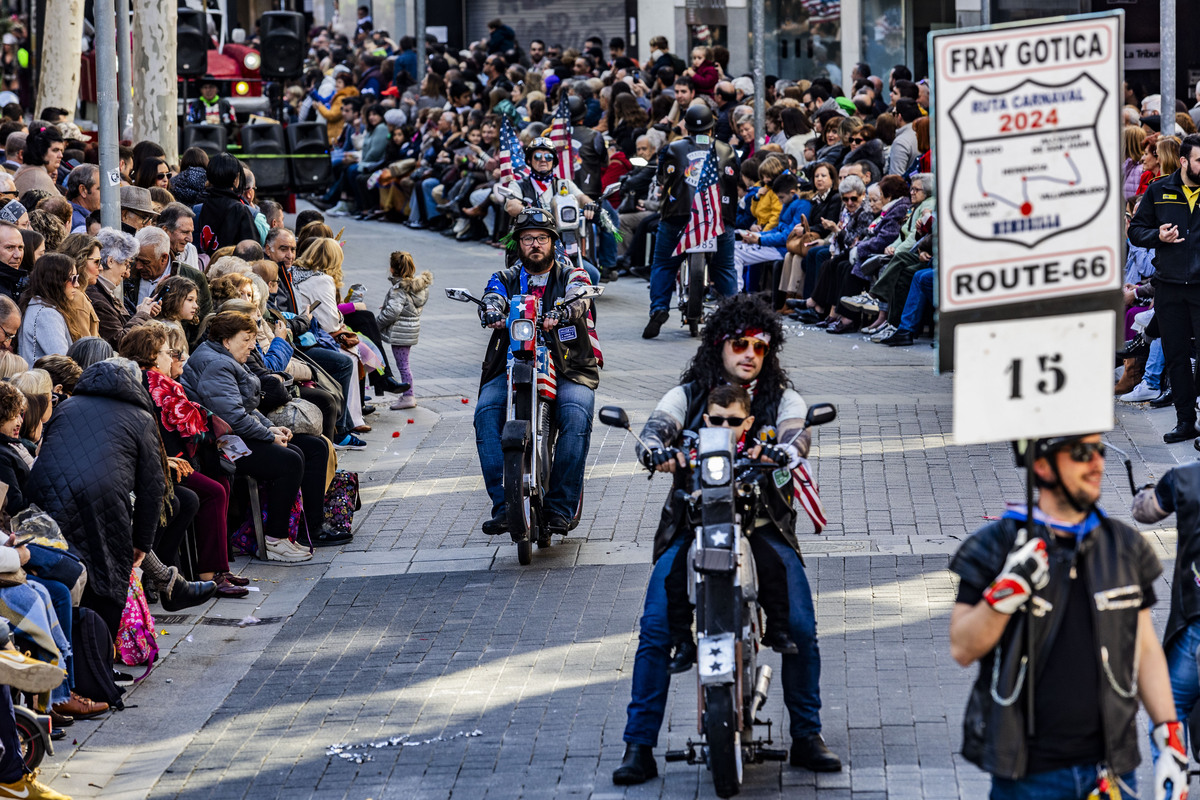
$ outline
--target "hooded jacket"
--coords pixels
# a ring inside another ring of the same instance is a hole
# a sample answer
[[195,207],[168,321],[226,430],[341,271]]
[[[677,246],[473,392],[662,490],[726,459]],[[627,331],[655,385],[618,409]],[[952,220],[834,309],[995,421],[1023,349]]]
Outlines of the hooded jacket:
[[196,242],[198,250],[210,256],[217,250],[226,246],[235,246],[244,239],[263,243],[254,221],[254,214],[231,189],[210,189],[195,219]]
[[124,602],[134,559],[134,549],[150,552],[160,519],[166,485],[157,426],[157,413],[139,375],[119,363],[103,361],[86,368],[72,396],[57,407],[44,432],[40,453],[33,467],[26,488],[27,499],[47,512],[59,525],[72,550],[80,556],[88,570],[88,587],[98,595],[117,602]]
[[345,123],[342,111],[342,103],[346,98],[358,96],[360,93],[358,88],[354,86],[347,86],[335,93],[328,106],[319,103],[315,104],[316,111],[326,120],[328,140],[331,146],[337,142],[342,133]]
[[388,344],[395,346],[415,346],[419,337],[421,312],[428,299],[433,274],[427,270],[407,279],[391,278],[392,285],[385,297],[377,319],[381,331]]

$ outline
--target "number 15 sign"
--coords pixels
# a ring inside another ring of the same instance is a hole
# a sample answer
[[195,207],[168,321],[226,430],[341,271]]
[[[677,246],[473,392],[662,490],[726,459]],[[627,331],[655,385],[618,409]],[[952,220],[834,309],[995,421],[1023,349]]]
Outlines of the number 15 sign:
[[955,331],[955,350],[960,354],[971,353],[971,358],[957,358],[954,385],[953,431],[956,445],[1101,431],[1113,427],[1112,374],[1111,369],[1116,316],[1110,311],[959,325]]

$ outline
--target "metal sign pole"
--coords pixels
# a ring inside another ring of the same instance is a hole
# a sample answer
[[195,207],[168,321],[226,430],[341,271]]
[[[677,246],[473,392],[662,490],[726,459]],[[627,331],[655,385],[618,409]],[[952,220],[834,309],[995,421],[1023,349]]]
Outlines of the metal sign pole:
[[120,230],[119,167],[119,153],[118,106],[116,72],[117,49],[114,0],[96,0],[95,7],[96,33],[95,37],[99,118],[98,123],[98,135],[100,166],[101,221],[103,226]]
[[1160,98],[1161,102],[1160,121],[1160,131],[1165,136],[1170,136],[1175,132],[1176,84],[1176,0],[1160,0],[1161,43],[1160,62]]

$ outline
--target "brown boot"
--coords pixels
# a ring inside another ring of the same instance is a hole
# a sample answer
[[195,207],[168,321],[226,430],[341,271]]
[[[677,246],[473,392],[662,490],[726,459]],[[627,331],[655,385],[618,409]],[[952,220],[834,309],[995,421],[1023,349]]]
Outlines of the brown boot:
[[1126,358],[1124,362],[1124,369],[1121,377],[1114,387],[1114,394],[1118,396],[1132,391],[1142,379],[1146,363],[1146,358]]

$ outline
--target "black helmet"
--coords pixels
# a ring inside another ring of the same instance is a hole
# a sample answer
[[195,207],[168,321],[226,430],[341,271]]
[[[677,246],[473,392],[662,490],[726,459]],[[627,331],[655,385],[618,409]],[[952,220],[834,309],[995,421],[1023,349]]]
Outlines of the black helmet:
[[684,116],[685,127],[689,133],[703,133],[713,128],[715,124],[712,112],[707,104],[699,104],[690,105]]
[[1033,460],[1026,461],[1026,442],[1022,440],[1012,442],[1016,467],[1026,467],[1038,459],[1048,457],[1060,450],[1084,438],[1091,434],[1079,434],[1074,435],[1051,437],[1036,440]]
[[540,208],[526,208],[520,212],[515,219],[511,229],[514,240],[519,239],[520,234],[528,230],[537,230],[544,231],[549,234],[552,240],[557,240],[558,236],[554,220],[548,212]]
[[558,165],[558,154],[553,142],[549,137],[541,136],[533,139],[528,146],[524,147],[524,153],[527,165],[532,166],[532,153],[538,150],[548,150],[553,157],[552,168]]
[[580,123],[586,114],[586,102],[581,98],[571,94],[568,98],[568,104],[570,116],[572,124]]

